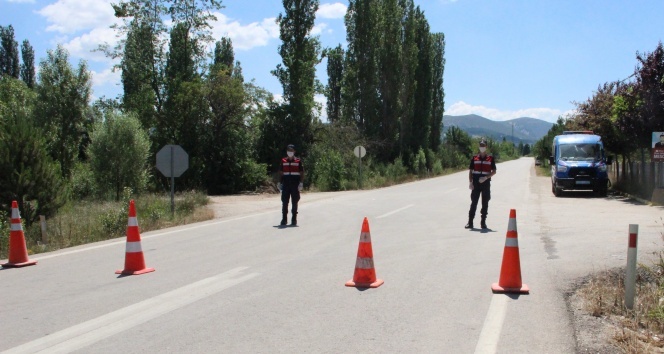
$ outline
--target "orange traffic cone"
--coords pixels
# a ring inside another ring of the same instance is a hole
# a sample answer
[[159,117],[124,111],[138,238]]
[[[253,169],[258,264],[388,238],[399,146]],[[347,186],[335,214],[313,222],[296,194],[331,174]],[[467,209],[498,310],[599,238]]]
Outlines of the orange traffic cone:
[[376,279],[376,275],[374,267],[373,256],[369,226],[367,218],[365,216],[362,226],[354,274],[353,279],[348,281],[345,285],[349,287],[368,288],[377,288],[385,282],[380,279]]
[[15,267],[21,267],[35,265],[38,261],[30,261],[28,258],[27,248],[21,222],[17,201],[12,201],[11,223],[11,227],[9,245],[9,254],[8,263],[2,264],[2,267],[8,268]]
[[115,272],[116,274],[129,275],[137,275],[155,271],[155,268],[146,268],[142,249],[140,236],[134,201],[135,200],[130,200],[128,223],[126,234],[127,234],[126,254],[124,270],[119,270]]
[[520,261],[517,236],[518,238],[516,219],[516,210],[511,208],[510,213],[503,258],[499,282],[492,284],[492,291],[502,293],[529,293],[529,289],[527,285],[522,283],[520,267]]

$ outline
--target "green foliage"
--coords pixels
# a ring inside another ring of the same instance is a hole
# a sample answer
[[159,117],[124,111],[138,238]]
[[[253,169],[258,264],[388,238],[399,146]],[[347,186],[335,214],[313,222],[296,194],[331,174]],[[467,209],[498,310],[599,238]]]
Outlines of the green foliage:
[[338,191],[342,189],[344,174],[345,176],[344,162],[340,153],[334,150],[329,149],[322,153],[320,153],[319,157],[315,162],[313,167],[316,186],[322,191]]
[[40,63],[39,80],[36,91],[38,95],[36,115],[36,123],[44,129],[49,152],[54,159],[60,163],[63,176],[69,177],[73,166],[78,155],[79,149],[91,92],[91,75],[84,62],[80,62],[78,68],[73,69],[68,60],[69,55],[66,49],[59,45],[57,49],[48,51],[47,58]]
[[282,58],[282,63],[277,65],[276,69],[272,71],[282,85],[284,103],[282,108],[283,113],[276,116],[280,119],[279,123],[289,127],[284,133],[285,142],[297,145],[300,152],[306,152],[312,141],[311,125],[314,118],[312,113],[316,107],[314,96],[319,84],[316,79],[316,66],[320,61],[319,55],[321,50],[318,38],[310,35],[314,25],[316,12],[319,6],[319,0],[283,0],[284,13],[279,15],[277,19],[280,29],[280,38],[282,42],[279,48],[279,52]]
[[21,53],[22,61],[20,71],[20,77],[23,82],[32,90],[35,86],[36,82],[35,61],[34,50],[30,44],[28,40],[24,40],[21,47]]
[[70,188],[72,198],[75,200],[80,200],[93,197],[97,195],[95,177],[89,163],[78,162],[74,166],[70,180],[69,188]]
[[149,141],[146,133],[142,128],[140,122],[134,116],[112,113],[106,116],[106,120],[95,128],[91,138],[92,142],[89,147],[91,169],[93,173],[95,182],[95,189],[104,196],[113,195],[119,201],[123,188],[130,188],[136,191],[144,190],[148,176]]
[[16,199],[28,225],[36,221],[39,215],[52,215],[64,202],[64,184],[61,177],[59,166],[47,154],[44,141],[40,130],[36,128],[28,117],[11,117],[0,124],[0,170],[5,172],[0,174],[0,209],[9,210],[11,201]]
[[413,168],[416,173],[420,176],[426,175],[427,171],[427,161],[426,156],[424,150],[420,148],[418,152],[415,156],[413,163]]
[[13,78],[18,79],[20,74],[19,67],[20,69],[19,61],[18,44],[14,36],[14,30],[12,24],[6,27],[0,26],[0,77],[6,75]]

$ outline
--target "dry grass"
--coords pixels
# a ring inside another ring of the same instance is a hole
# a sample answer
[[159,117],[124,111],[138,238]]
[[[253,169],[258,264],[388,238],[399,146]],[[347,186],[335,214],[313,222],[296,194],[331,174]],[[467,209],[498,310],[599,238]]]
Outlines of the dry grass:
[[616,329],[612,338],[613,344],[626,353],[664,353],[664,261],[660,255],[659,262],[649,267],[640,264],[637,270],[637,283],[634,309],[630,310],[625,307],[624,300],[624,270],[607,271],[592,276],[577,292],[584,301],[584,310],[590,315],[601,318],[607,325]]
[[[88,201],[71,203],[60,210],[56,216],[47,220],[47,226],[46,239],[43,239],[39,223],[24,228],[25,239],[29,254],[41,253],[84,244],[116,238],[125,236],[128,218],[128,200],[132,197],[126,194],[124,200],[119,202],[108,202]],[[140,230],[144,232],[213,219],[215,213],[206,206],[209,200],[205,193],[195,192],[187,192],[176,195],[175,204],[175,215],[171,214],[170,196],[161,195],[142,195],[134,197]],[[0,259],[6,259],[8,242],[3,238],[0,243]]]

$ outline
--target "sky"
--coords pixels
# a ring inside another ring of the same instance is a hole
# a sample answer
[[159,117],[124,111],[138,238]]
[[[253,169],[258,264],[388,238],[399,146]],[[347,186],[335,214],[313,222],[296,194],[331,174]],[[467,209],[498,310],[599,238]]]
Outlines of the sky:
[[[433,32],[443,32],[446,40],[444,83],[446,115],[476,114],[497,121],[523,117],[537,118],[551,122],[574,111],[575,102],[582,102],[592,97],[602,83],[630,78],[638,63],[636,54],[653,52],[660,41],[664,41],[664,26],[661,19],[664,12],[664,0],[414,0],[423,11]],[[61,44],[69,51],[72,66],[84,59],[93,74],[94,98],[104,97],[113,98],[121,94],[120,72],[112,72],[113,61],[98,52],[91,52],[101,43],[116,43],[116,33],[108,27],[116,22],[109,0],[0,0],[0,26],[14,26],[16,40],[20,43],[27,38],[34,48],[37,63],[45,58],[47,51]],[[283,12],[282,0],[224,0],[213,26],[213,38],[230,37],[245,77],[279,97],[283,91],[277,79],[270,72],[282,61],[277,51],[280,43],[276,17]],[[323,47],[347,46],[343,16],[349,3],[345,0],[321,0],[313,34],[319,36]],[[326,63],[324,59],[317,67],[318,80],[327,84]],[[325,97],[317,95],[316,100],[324,104]]]

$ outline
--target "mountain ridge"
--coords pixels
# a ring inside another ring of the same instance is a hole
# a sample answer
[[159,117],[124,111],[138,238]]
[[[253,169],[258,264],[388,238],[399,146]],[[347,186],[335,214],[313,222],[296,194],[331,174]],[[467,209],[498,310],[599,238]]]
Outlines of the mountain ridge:
[[516,118],[504,121],[496,121],[474,114],[457,116],[447,115],[443,115],[443,136],[451,126],[456,126],[470,135],[474,137],[484,137],[499,141],[505,140],[514,142],[516,144],[522,143],[532,145],[548,133],[553,124],[537,118],[525,117]]

